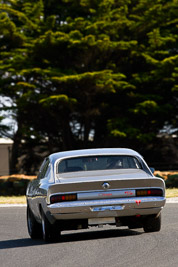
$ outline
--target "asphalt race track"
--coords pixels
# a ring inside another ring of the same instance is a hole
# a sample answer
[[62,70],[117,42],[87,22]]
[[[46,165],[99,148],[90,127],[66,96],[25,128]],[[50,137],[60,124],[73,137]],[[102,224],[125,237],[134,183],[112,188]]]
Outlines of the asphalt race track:
[[141,266],[148,267],[169,267],[178,267],[178,203],[167,203],[162,213],[162,228],[160,232],[154,233],[144,233],[142,229],[130,230],[126,228],[119,228],[107,226],[103,228],[91,228],[88,230],[82,230],[66,232],[62,232],[61,242],[49,244],[45,243],[41,240],[31,240],[28,235],[26,225],[26,207],[0,207],[0,266],[3,267],[22,267],[30,266],[35,267],[45,266],[86,267],[90,266],[93,267],[109,266],[134,267]]

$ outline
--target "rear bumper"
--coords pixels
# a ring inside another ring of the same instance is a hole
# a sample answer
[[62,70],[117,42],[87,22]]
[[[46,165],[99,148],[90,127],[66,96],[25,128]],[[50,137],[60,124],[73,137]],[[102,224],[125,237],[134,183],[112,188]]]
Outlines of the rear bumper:
[[156,214],[160,212],[165,204],[166,200],[165,197],[133,197],[129,198],[120,198],[110,199],[92,200],[88,200],[65,202],[48,205],[48,210],[51,215],[57,220],[64,219],[87,219],[91,218],[114,217],[130,216],[141,215],[145,215]]

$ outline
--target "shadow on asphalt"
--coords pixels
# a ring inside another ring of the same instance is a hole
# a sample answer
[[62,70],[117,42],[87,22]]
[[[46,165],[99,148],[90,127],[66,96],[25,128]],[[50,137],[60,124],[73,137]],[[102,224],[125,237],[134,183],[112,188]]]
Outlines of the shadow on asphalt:
[[0,249],[5,249],[14,248],[25,247],[41,245],[45,245],[44,244],[43,240],[33,240],[29,238],[21,238],[23,239],[10,240],[0,241]]
[[[84,241],[99,239],[112,238],[124,237],[129,236],[140,235],[144,233],[133,230],[125,229],[120,230],[116,229],[115,230],[111,229],[113,230],[109,230],[91,231],[87,232],[67,233],[65,232],[64,234],[62,233],[59,243],[73,242]],[[23,238],[21,239],[0,241],[0,249],[5,249],[23,247],[29,247],[33,246],[46,245],[47,243],[40,239],[33,240],[30,238]]]
[[116,229],[114,229],[109,230],[91,231],[87,232],[71,233],[64,232],[66,233],[61,235],[60,243],[67,242],[74,242],[79,241],[100,239],[111,238],[123,237],[136,235],[140,235],[143,233],[134,230],[124,229],[120,230]]

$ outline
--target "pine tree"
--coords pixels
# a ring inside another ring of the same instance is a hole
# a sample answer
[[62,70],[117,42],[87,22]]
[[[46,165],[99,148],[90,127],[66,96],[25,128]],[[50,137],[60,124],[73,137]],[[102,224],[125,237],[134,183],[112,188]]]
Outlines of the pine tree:
[[167,1],[157,0],[153,2],[148,0],[125,1],[119,0],[83,0],[41,1],[19,0],[15,1],[3,1],[0,7],[0,31],[1,41],[0,48],[1,94],[13,98],[18,129],[15,136],[20,144],[21,139],[25,140],[23,147],[24,153],[32,146],[42,143],[47,145],[46,150],[50,152],[84,147],[118,146],[143,147],[152,141],[159,131],[167,123],[177,127],[177,87],[176,83],[177,73],[177,51],[176,47],[177,39],[176,31],[177,15],[177,7],[176,0]]

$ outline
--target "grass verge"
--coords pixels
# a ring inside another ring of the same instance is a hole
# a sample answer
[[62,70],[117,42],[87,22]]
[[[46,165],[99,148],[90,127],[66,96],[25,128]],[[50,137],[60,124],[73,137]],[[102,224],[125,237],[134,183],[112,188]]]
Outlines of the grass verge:
[[[0,204],[26,204],[26,197],[24,196],[0,196]],[[167,189],[166,192],[166,197],[169,198],[174,197],[178,197],[178,188],[175,188],[171,189]]]
[[166,196],[167,198],[178,197],[178,188],[170,188],[172,189],[168,188],[170,189],[166,189]]
[[0,204],[26,204],[26,196],[0,196]]

